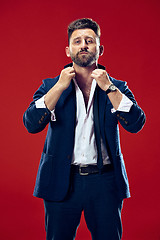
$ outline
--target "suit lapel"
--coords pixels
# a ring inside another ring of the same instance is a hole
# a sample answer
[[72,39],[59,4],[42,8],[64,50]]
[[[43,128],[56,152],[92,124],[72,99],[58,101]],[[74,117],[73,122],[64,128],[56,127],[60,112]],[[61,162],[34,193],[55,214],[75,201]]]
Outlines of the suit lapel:
[[76,97],[75,86],[73,81],[72,79],[71,83],[64,93],[64,100],[66,108],[66,111],[68,111],[69,116],[70,114],[69,118],[75,122],[76,118]]
[[104,130],[105,113],[105,109],[107,101],[107,97],[104,91],[102,90],[97,86],[98,101],[99,115],[98,113],[99,117],[99,121],[100,131],[102,139],[105,139]]

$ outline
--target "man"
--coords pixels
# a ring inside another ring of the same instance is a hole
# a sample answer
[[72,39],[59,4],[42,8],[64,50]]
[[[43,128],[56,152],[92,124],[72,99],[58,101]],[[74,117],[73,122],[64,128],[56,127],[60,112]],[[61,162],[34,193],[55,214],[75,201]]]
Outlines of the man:
[[66,55],[72,59],[72,63],[66,66],[61,72],[60,76],[50,79],[45,79],[40,87],[33,96],[34,100],[24,114],[24,124],[29,132],[34,133],[41,132],[48,124],[48,130],[37,176],[34,192],[34,196],[44,199],[46,236],[46,240],[73,240],[76,234],[76,230],[79,224],[82,211],[84,211],[85,219],[93,240],[116,240],[121,239],[122,234],[121,213],[123,199],[130,197],[128,181],[119,141],[118,121],[128,132],[136,133],[142,129],[145,121],[145,116],[125,82],[116,80],[108,75],[104,67],[98,64],[98,59],[103,53],[104,48],[100,43],[100,29],[97,23],[90,19],[79,19],[71,23],[68,28],[68,36],[69,46],[66,47]]

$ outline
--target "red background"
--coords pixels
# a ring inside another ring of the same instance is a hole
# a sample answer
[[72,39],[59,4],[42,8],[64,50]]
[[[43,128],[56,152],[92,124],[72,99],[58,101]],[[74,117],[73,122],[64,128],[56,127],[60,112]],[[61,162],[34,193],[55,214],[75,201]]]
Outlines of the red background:
[[[0,202],[1,209],[0,222],[0,239],[37,240],[45,239],[43,201],[32,196],[35,179],[46,131],[33,136],[27,132],[22,123],[22,116],[32,99],[32,95],[39,86],[44,78],[57,76],[65,64],[70,61],[65,55],[64,49],[67,44],[67,36],[66,32],[67,26],[72,20],[83,17],[91,17],[100,24],[102,33],[101,42],[105,47],[105,52],[98,63],[104,64],[112,77],[125,80],[134,93],[139,104],[144,110],[147,116],[147,121],[143,131],[137,134],[131,134],[121,129],[121,141],[130,183],[132,198],[125,201],[122,217],[124,229],[123,240],[160,240],[159,225],[160,203],[159,184],[159,173],[160,169],[158,145],[159,141],[159,72],[159,44],[160,40],[159,23],[160,0],[138,0],[130,1],[126,0],[102,1],[63,1],[56,2],[49,0],[23,0],[19,1],[15,0],[0,0],[0,49],[0,69],[1,105],[0,109],[1,115],[1,141],[0,174],[0,191],[1,195]],[[75,240],[91,240],[90,234],[87,229],[83,217]]]

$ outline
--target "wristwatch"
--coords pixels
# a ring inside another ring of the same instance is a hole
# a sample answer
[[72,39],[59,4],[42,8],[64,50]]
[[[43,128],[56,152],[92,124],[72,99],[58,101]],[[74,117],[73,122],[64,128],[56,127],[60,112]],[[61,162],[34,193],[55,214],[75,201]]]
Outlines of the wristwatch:
[[108,93],[117,91],[117,87],[112,83],[108,88],[106,91],[106,94],[108,94]]

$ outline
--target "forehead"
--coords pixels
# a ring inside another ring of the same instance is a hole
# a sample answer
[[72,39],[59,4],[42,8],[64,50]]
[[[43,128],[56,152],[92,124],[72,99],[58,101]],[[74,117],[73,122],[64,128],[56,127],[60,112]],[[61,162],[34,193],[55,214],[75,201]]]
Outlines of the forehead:
[[96,38],[97,36],[93,30],[91,29],[85,28],[87,29],[78,29],[73,32],[71,36],[71,38],[72,40],[79,37],[81,38],[88,37]]

